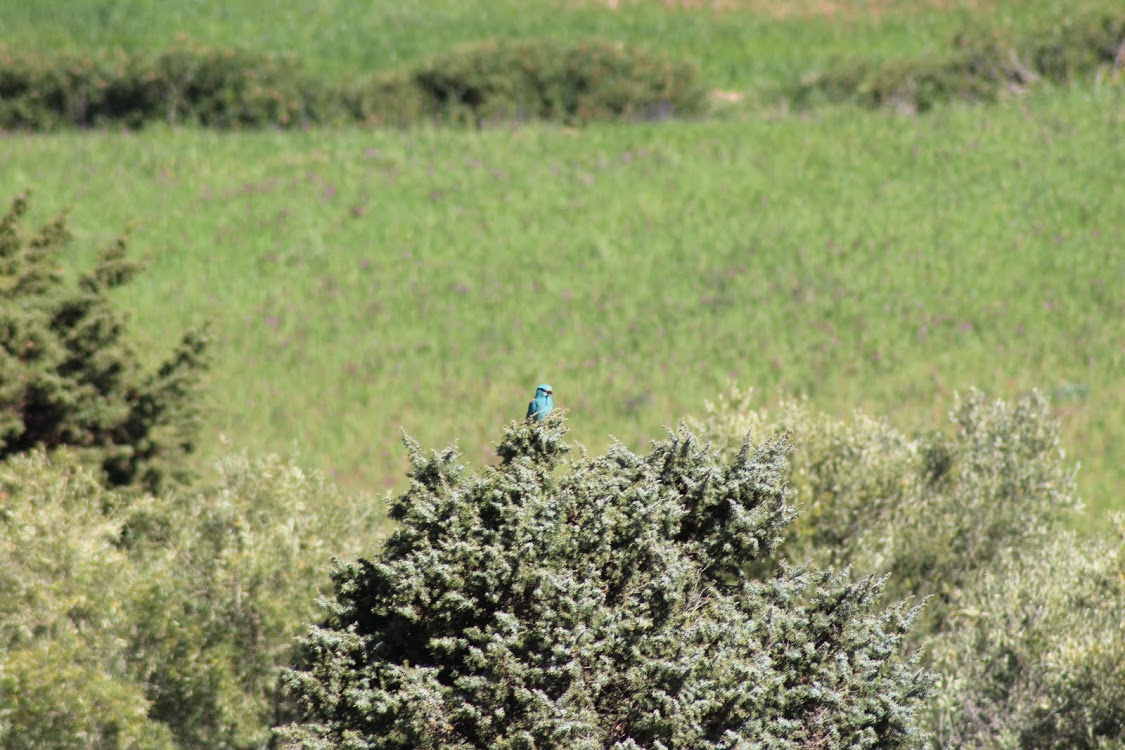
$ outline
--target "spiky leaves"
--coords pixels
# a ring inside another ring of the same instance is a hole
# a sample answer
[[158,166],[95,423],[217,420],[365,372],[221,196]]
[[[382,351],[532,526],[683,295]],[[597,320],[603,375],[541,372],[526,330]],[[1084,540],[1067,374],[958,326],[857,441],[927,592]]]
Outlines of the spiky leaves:
[[125,338],[125,318],[110,302],[109,293],[132,280],[141,267],[127,257],[122,239],[102,251],[96,265],[71,288],[60,271],[60,257],[70,239],[62,216],[29,234],[20,226],[27,209],[27,195],[17,198],[0,221],[0,459],[41,446],[51,449],[65,445],[78,449],[114,486],[139,485],[155,491],[169,479],[184,477],[183,454],[192,451],[199,418],[199,380],[204,367],[205,331],[188,332],[170,357],[154,373],[144,374]]
[[588,748],[911,747],[919,743],[912,716],[928,682],[914,663],[900,657],[899,642],[914,614],[901,606],[879,611],[880,582],[868,579],[852,585],[833,575],[790,570],[764,581],[747,575],[747,563],[774,552],[793,513],[781,481],[788,444],[780,437],[725,464],[683,428],[640,457],[617,445],[601,457],[564,463],[563,418],[553,414],[541,423],[511,424],[498,449],[502,464],[472,474],[457,464],[454,451],[425,455],[411,442],[411,487],[393,506],[400,526],[376,559],[337,564],[327,618],[304,638],[307,664],[286,677],[304,711],[304,723],[285,728],[283,735],[293,748]]

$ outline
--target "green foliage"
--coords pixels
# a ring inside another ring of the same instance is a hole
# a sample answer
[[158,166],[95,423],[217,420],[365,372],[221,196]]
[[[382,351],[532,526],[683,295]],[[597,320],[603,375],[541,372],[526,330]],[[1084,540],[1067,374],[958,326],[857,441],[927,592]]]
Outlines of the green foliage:
[[184,478],[183,455],[192,452],[199,419],[199,384],[206,338],[202,331],[188,332],[169,358],[150,374],[142,373],[135,354],[124,338],[125,318],[110,301],[110,292],[128,283],[141,267],[126,257],[124,240],[116,241],[101,252],[94,268],[82,275],[74,289],[66,283],[59,263],[70,239],[62,216],[27,234],[20,224],[28,205],[26,195],[16,199],[0,221],[0,385],[0,459],[39,447],[73,446],[99,467],[111,485],[139,485],[154,491],[171,479]]
[[153,120],[224,128],[303,125],[327,116],[329,99],[320,84],[299,71],[290,58],[235,49],[210,49],[197,44],[181,44],[155,56],[127,55],[119,50],[84,56],[44,54],[17,54],[6,50],[0,57],[0,129],[51,130],[67,126],[105,126],[118,123],[135,128]]
[[790,560],[830,564],[851,563],[857,576],[889,570],[889,596],[927,596],[926,625],[911,634],[926,644],[928,661],[940,674],[936,696],[925,712],[922,725],[933,732],[934,747],[966,747],[1013,750],[1120,747],[1125,741],[1125,647],[1119,633],[1125,618],[1125,523],[1116,518],[1116,536],[1082,539],[1064,528],[1079,507],[1073,496],[1073,472],[1059,448],[1058,425],[1041,393],[1034,392],[1016,401],[990,400],[974,390],[957,399],[950,416],[954,432],[907,437],[885,420],[857,413],[850,422],[812,414],[805,403],[786,399],[773,412],[757,408],[752,392],[733,390],[709,406],[703,432],[729,455],[736,449],[732,442],[748,429],[767,434],[782,428],[791,430],[797,443],[787,476],[800,514],[781,549]]
[[892,108],[912,112],[925,112],[942,103],[952,100],[979,102],[995,101],[1007,87],[1022,87],[1037,79],[1031,71],[1009,57],[1006,51],[993,44],[982,48],[959,50],[951,54],[896,60],[883,63],[859,61],[827,71],[807,74],[793,90],[792,99],[798,106],[807,106],[821,100],[832,102],[854,101],[869,108]]
[[1068,83],[1113,65],[1125,49],[1125,13],[1118,8],[1115,12],[1100,13],[1080,11],[1064,18],[1061,23],[1048,24],[1031,37],[1014,42],[1019,54],[1037,74],[1048,80],[1058,83]]
[[292,661],[296,634],[315,612],[315,598],[328,590],[327,565],[331,553],[355,554],[377,542],[382,506],[362,497],[344,496],[325,481],[273,456],[257,461],[234,455],[220,462],[218,485],[190,493],[122,496],[106,489],[66,451],[49,454],[38,451],[0,463],[0,745],[6,748],[218,748],[265,748],[273,726],[287,709],[278,693],[280,669]]
[[466,120],[478,125],[489,122],[538,119],[572,122],[626,119],[661,119],[669,116],[699,114],[706,106],[705,92],[693,67],[633,48],[601,41],[564,44],[545,40],[514,42],[492,40],[484,43],[464,46],[433,58],[414,71],[413,78],[424,97],[427,110],[442,120]]
[[340,101],[340,106],[350,120],[371,125],[405,127],[425,121],[427,114],[424,108],[424,98],[419,88],[409,76],[396,72],[374,74],[369,77],[339,85],[337,90]]
[[130,641],[133,587],[141,584],[145,574],[117,545],[124,521],[95,475],[60,453],[48,458],[43,452],[36,452],[0,463],[0,745],[10,750],[114,748],[142,750],[172,747],[169,731],[148,717],[149,701],[143,685],[132,674],[133,651]]
[[993,28],[975,29],[957,34],[952,49],[944,54],[879,63],[864,59],[836,66],[831,70],[809,74],[791,91],[793,101],[803,106],[818,100],[854,101],[871,108],[888,107],[924,112],[947,100],[991,101],[1008,92],[1021,91],[1042,80],[1061,84],[1109,73],[1125,42],[1125,15],[1117,10],[1103,13],[1081,13],[1066,17],[1063,22],[1043,24],[1039,29],[1018,34]]
[[998,564],[964,600],[947,632],[930,646],[933,658],[944,677],[929,719],[944,746],[988,749],[1092,750],[1125,747],[1125,639],[1121,638],[1125,616],[1125,516],[1112,518],[1113,533],[1083,539],[1070,532],[1057,533],[1044,546]]
[[1074,471],[1060,448],[1059,427],[1043,394],[1036,391],[1018,400],[989,399],[976,389],[957,397],[950,416],[952,435],[937,431],[909,438],[884,419],[858,413],[849,421],[811,413],[804,402],[784,399],[774,412],[754,409],[754,392],[733,390],[708,407],[700,432],[730,453],[737,435],[753,430],[766,435],[781,429],[792,431],[797,446],[786,478],[800,512],[782,552],[791,563],[853,568],[857,575],[889,573],[888,589],[892,597],[933,597],[926,608],[927,632],[945,629],[951,611],[961,607],[966,592],[1014,549],[1033,549],[1047,539],[1081,507],[1074,495]]
[[900,605],[880,610],[881,582],[872,578],[850,584],[831,574],[787,569],[759,581],[745,574],[745,563],[772,556],[793,514],[782,481],[788,444],[780,438],[722,464],[685,430],[653,444],[650,454],[638,457],[619,444],[601,457],[564,461],[563,420],[556,412],[542,422],[511,424],[499,448],[502,465],[469,474],[452,449],[424,454],[409,440],[411,488],[391,506],[399,525],[375,561],[339,562],[334,572],[336,598],[327,603],[327,619],[303,639],[308,664],[286,676],[304,711],[305,723],[288,726],[283,735],[292,746],[325,748],[530,748],[913,747],[921,742],[912,718],[928,682],[913,661],[901,659],[898,645],[915,613]]
[[288,127],[355,121],[399,126],[431,121],[474,123],[532,119],[578,122],[659,117],[699,113],[706,101],[694,67],[657,55],[604,42],[559,43],[540,41],[519,43],[488,42],[457,49],[411,68],[338,82],[309,75],[291,58],[239,49],[215,49],[185,42],[156,55],[127,55],[119,51],[86,56],[0,53],[0,129],[51,130],[66,126],[105,126],[118,122],[134,128],[153,121],[225,128]]
[[[132,83],[136,84],[135,100],[145,107],[143,120],[160,120],[173,123],[183,122],[216,127],[247,127],[308,125],[325,116],[323,88],[300,71],[295,62],[288,58],[236,49],[211,49],[198,45],[176,47],[150,60],[138,59]],[[111,110],[105,117],[118,119],[119,115]]]
[[142,657],[132,668],[152,702],[148,716],[170,728],[179,748],[258,748],[267,745],[271,727],[285,707],[278,694],[280,668],[292,662],[294,638],[315,610],[314,600],[327,589],[327,565],[332,554],[356,554],[376,541],[382,517],[380,505],[365,498],[344,496],[320,475],[310,475],[276,457],[254,460],[232,455],[219,463],[220,484],[202,492],[171,496],[158,505],[142,506],[129,516],[123,541],[132,558],[143,562],[147,575],[132,589],[132,649]]

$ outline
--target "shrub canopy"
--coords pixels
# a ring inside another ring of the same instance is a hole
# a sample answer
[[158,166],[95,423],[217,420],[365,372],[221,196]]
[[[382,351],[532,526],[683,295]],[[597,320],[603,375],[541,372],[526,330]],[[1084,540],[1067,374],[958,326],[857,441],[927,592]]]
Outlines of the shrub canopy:
[[377,542],[384,517],[382,504],[369,497],[342,494],[324,478],[273,456],[255,459],[230,454],[217,463],[217,483],[190,491],[178,490],[157,495],[108,489],[66,449],[49,453],[39,450],[0,461],[0,746],[8,750],[261,750],[270,745],[271,727],[287,715],[279,693],[281,668],[293,662],[296,634],[316,612],[315,599],[330,590],[326,567],[330,552],[353,555]]
[[1085,9],[1048,22],[1020,36],[993,25],[966,29],[954,37],[950,49],[936,54],[877,63],[866,60],[838,62],[829,69],[808,74],[788,91],[794,102],[801,106],[822,100],[835,102],[852,101],[869,108],[887,107],[923,113],[948,100],[993,101],[1006,94],[1021,92],[1043,81],[1064,85],[1083,78],[1094,79],[1116,72],[1125,42],[1125,15],[1118,9],[1103,11]]
[[787,569],[761,581],[746,573],[748,563],[773,555],[793,514],[783,482],[788,441],[779,437],[724,464],[685,429],[654,444],[647,455],[637,456],[618,444],[603,456],[567,462],[563,418],[554,413],[543,422],[512,424],[497,449],[502,464],[469,474],[453,449],[425,454],[409,439],[411,488],[391,506],[399,527],[375,559],[337,564],[326,620],[305,637],[306,665],[287,675],[305,718],[282,733],[292,747],[381,748],[590,748],[911,747],[920,744],[913,713],[927,690],[927,677],[898,648],[915,612],[902,604],[880,609],[881,582],[870,577],[852,584],[830,573]]
[[28,206],[26,195],[16,199],[0,220],[0,460],[38,447],[71,446],[97,465],[110,485],[138,485],[156,491],[169,479],[182,479],[187,475],[183,457],[193,451],[199,420],[200,380],[204,366],[205,335],[202,330],[188,332],[166,360],[151,373],[144,373],[125,337],[125,318],[111,303],[109,293],[132,280],[141,267],[126,257],[123,239],[102,250],[96,265],[71,288],[60,269],[61,256],[70,239],[62,216],[29,234],[20,224]]
[[997,749],[1090,750],[1125,747],[1125,638],[1121,637],[1125,614],[1125,516],[1111,516],[1108,532],[1084,539],[1071,532],[1060,532],[1033,553],[1004,560],[969,594],[947,630],[932,642],[931,652],[941,675],[939,694],[927,712],[944,746]]
[[885,420],[858,412],[848,421],[810,412],[803,402],[785,399],[772,412],[755,406],[753,392],[734,389],[712,404],[698,428],[729,457],[748,430],[790,429],[797,444],[786,477],[801,513],[779,551],[790,560],[823,565],[847,562],[856,576],[889,570],[888,596],[928,596],[923,621],[908,634],[908,641],[925,647],[926,660],[938,676],[936,695],[921,714],[920,725],[932,732],[931,747],[967,747],[998,750],[1121,748],[1125,742],[1125,644],[1120,635],[1125,618],[1125,518],[1113,518],[1109,533],[1078,537],[1069,528],[1081,505],[1074,496],[1074,469],[1060,449],[1059,424],[1045,395],[1035,391],[1015,400],[993,399],[974,389],[957,397],[949,416],[953,430],[908,437]]
[[931,597],[925,609],[925,627],[913,630],[914,640],[942,629],[967,592],[1008,555],[1041,547],[1065,522],[1074,520],[1081,504],[1074,495],[1074,471],[1060,447],[1060,427],[1044,394],[1035,391],[1015,400],[991,399],[975,388],[957,396],[948,418],[953,429],[908,436],[885,419],[858,412],[849,420],[811,412],[803,402],[786,398],[772,411],[754,407],[754,392],[733,390],[708,407],[708,415],[697,428],[726,455],[733,455],[746,432],[792,431],[796,445],[786,478],[801,515],[789,528],[780,556],[790,564],[850,567],[856,576],[889,573],[888,592],[892,597]]

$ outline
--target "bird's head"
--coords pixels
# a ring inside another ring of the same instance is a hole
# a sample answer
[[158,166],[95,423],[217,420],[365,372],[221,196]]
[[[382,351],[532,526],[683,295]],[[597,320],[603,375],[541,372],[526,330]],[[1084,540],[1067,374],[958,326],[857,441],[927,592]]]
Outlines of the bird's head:
[[544,395],[551,396],[553,391],[551,386],[547,384],[540,384],[537,388],[537,395]]

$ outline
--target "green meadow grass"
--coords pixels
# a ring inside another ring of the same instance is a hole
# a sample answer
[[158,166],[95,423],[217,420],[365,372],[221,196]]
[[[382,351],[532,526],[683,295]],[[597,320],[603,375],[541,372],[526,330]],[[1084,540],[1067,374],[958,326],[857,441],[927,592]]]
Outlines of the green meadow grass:
[[537,382],[551,382],[579,442],[598,450],[614,436],[638,448],[733,381],[758,387],[767,403],[784,388],[837,415],[863,406],[909,429],[941,425],[955,390],[976,384],[999,396],[1042,387],[1055,397],[1069,454],[1081,461],[1080,489],[1094,511],[1125,507],[1125,180],[1123,91],[1105,88],[1050,91],[993,107],[950,106],[920,119],[837,108],[813,116],[567,129],[547,127],[469,131],[339,131],[228,133],[150,129],[138,134],[102,132],[7,136],[0,141],[0,196],[33,187],[36,219],[71,206],[75,269],[124,227],[131,227],[131,249],[151,261],[150,271],[119,294],[146,351],[166,350],[184,327],[211,318],[216,330],[209,420],[203,454],[214,454],[221,434],[251,451],[289,451],[351,486],[402,486],[401,427],[433,447],[457,440],[472,463],[486,462],[506,420],[521,417]]
[[[971,23],[1019,29],[1086,9],[1115,7],[1116,0],[1082,0],[1070,3],[1047,0],[970,0],[929,3],[916,0],[871,3],[864,0],[833,2],[843,10],[833,16],[802,13],[808,1],[748,2],[747,9],[716,12],[705,8],[669,9],[662,0],[624,1],[615,13],[596,0],[429,0],[416,3],[388,0],[357,3],[346,0],[295,0],[268,6],[257,0],[34,0],[0,0],[0,42],[13,49],[51,49],[84,52],[118,48],[134,51],[164,49],[186,37],[205,43],[293,54],[313,71],[338,77],[399,67],[463,42],[491,37],[579,39],[596,36],[659,48],[699,64],[706,82],[713,87],[757,92],[791,82],[801,75],[833,64],[836,60],[911,57],[946,50],[954,35]],[[868,6],[891,6],[880,14],[864,11]],[[778,14],[760,12],[766,5],[778,8]],[[776,17],[792,7],[788,17]]]

